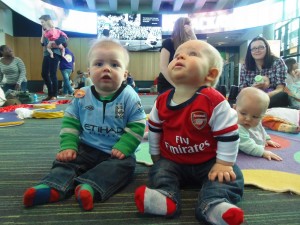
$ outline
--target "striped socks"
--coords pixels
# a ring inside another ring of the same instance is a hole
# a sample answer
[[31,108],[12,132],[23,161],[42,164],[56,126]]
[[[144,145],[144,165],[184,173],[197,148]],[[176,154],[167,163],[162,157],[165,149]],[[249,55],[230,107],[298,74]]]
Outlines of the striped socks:
[[40,205],[48,203],[55,202],[59,201],[60,197],[59,193],[56,189],[50,188],[48,185],[42,184],[35,186],[27,189],[24,194],[23,201],[23,203],[25,207],[29,207],[37,205]]
[[169,216],[173,215],[176,211],[176,205],[174,201],[157,191],[158,190],[148,188],[144,185],[136,189],[135,194],[135,201],[138,211],[142,213],[146,213],[150,214],[159,215]]
[[93,209],[93,203],[94,191],[92,187],[88,184],[81,184],[77,186],[75,190],[75,195],[76,199],[78,202],[81,208],[87,211],[89,211]]

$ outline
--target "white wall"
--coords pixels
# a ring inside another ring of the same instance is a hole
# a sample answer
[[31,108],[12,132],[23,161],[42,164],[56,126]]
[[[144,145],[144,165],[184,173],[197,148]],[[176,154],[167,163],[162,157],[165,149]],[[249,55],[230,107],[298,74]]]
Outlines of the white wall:
[[6,9],[0,8],[0,45],[6,44],[5,43],[5,33],[9,34],[9,35],[13,36],[13,30],[12,15],[12,11],[10,9]]
[[248,46],[251,40],[249,40],[245,41],[241,46],[240,44],[240,56],[239,63],[244,64],[244,62],[246,55]]

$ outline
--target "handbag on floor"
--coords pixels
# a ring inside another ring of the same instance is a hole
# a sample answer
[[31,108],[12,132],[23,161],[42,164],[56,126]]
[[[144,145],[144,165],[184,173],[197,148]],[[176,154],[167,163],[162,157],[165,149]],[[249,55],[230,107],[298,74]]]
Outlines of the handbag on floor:
[[19,91],[16,96],[21,103],[24,104],[28,104],[33,103],[33,96],[27,91]]

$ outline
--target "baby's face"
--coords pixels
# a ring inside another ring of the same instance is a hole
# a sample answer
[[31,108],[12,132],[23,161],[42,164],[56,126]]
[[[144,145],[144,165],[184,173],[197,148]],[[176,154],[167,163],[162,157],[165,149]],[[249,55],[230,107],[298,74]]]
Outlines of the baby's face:
[[262,104],[255,104],[252,99],[245,97],[244,98],[237,102],[236,109],[238,116],[238,124],[242,125],[243,126],[247,129],[255,127],[259,124],[265,112],[264,111],[261,105]]
[[176,51],[173,59],[170,63],[168,67],[168,72],[171,78],[175,85],[182,85],[182,84],[193,87],[199,87],[205,84],[205,79],[208,73],[209,69],[209,59],[207,56],[208,52],[206,47],[203,43],[195,41],[188,41],[178,47]]
[[89,70],[90,72],[90,76],[96,89],[99,94],[103,93],[110,94],[115,92],[120,87],[122,83],[126,78],[125,61],[126,61],[125,57],[124,50],[119,47],[115,45],[110,46],[104,45],[106,46],[98,46],[96,45],[92,51],[89,58],[90,66]]

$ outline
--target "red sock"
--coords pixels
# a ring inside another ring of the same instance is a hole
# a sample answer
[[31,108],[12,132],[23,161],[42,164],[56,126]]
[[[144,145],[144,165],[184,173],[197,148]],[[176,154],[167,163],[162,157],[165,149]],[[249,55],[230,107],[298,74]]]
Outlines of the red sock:
[[[93,209],[93,191],[90,191],[88,187],[87,189],[86,186],[80,185],[78,185],[75,190],[75,195],[76,199],[78,202],[81,208],[87,211],[89,211]],[[85,185],[87,185],[86,183]],[[83,188],[84,187],[86,188]]]
[[144,213],[144,201],[145,193],[144,195],[146,187],[147,186],[143,185],[136,189],[135,194],[135,201],[137,208],[140,213]]
[[244,219],[244,211],[239,208],[235,208],[235,207],[227,210],[222,216],[223,220],[229,224],[230,225],[239,225],[243,223]]
[[176,203],[171,199],[154,189],[152,189],[148,188],[144,185],[136,189],[135,194],[135,201],[138,211],[142,213],[146,213],[158,215],[173,215],[176,211]]
[[42,184],[37,186],[29,188],[25,191],[23,199],[23,203],[25,207],[30,207],[35,205],[39,205],[48,203],[55,202],[59,201],[60,197],[60,195],[58,191],[46,185]]

